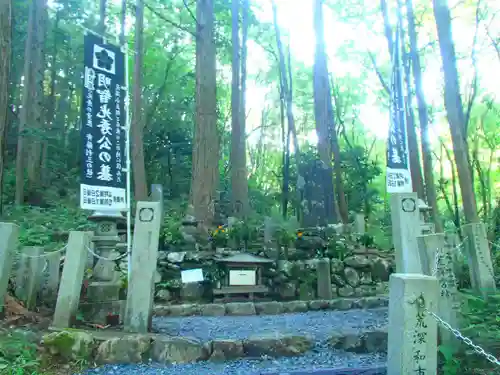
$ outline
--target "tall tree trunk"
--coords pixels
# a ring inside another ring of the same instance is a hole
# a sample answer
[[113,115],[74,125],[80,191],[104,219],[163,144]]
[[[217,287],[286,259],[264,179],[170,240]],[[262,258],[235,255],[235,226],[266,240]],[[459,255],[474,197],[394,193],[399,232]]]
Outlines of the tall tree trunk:
[[231,163],[231,185],[232,189],[231,199],[233,216],[243,218],[247,214],[248,208],[248,190],[246,164],[246,141],[245,134],[242,122],[242,115],[240,109],[243,97],[240,93],[240,54],[239,31],[239,0],[232,0],[232,79],[231,102],[232,127],[231,138],[231,153],[230,157]]
[[142,81],[143,59],[143,29],[144,13],[143,15],[144,5],[143,0],[137,0],[136,7],[136,26],[135,31],[136,35],[135,46],[134,85],[133,105],[133,117],[131,133],[132,147],[132,153],[131,151],[134,182],[134,191],[136,201],[143,201],[148,199],[147,180],[145,167],[144,146],[143,137],[144,125],[142,113]]
[[12,5],[11,0],[5,0],[0,3],[0,214],[2,214],[3,208],[3,180],[5,165],[5,151],[7,131],[8,126],[10,73],[11,60]]
[[99,0],[99,17],[98,32],[102,35],[104,35],[106,30],[105,20],[106,16],[106,0]]
[[[273,12],[273,21],[278,52],[279,76],[280,89],[281,95],[286,103],[285,107],[288,127],[288,134],[292,134],[294,148],[297,173],[297,218],[301,215],[300,207],[301,205],[301,185],[303,185],[303,178],[301,175],[301,157],[293,111],[293,100],[291,66],[289,53],[289,66],[287,71],[283,47],[281,39],[281,34],[277,19],[277,9],[275,0],[271,1]],[[290,139],[288,139],[287,148],[290,148]],[[287,153],[291,153],[289,149]],[[291,157],[288,154],[288,159]]]
[[120,22],[120,33],[119,37],[120,45],[124,45],[125,43],[125,26],[126,16],[127,4],[127,0],[122,0],[121,3]]
[[46,25],[47,17],[46,0],[37,0],[36,13],[34,44],[33,48],[35,52],[32,69],[33,77],[33,94],[32,99],[34,100],[33,113],[33,119],[31,128],[33,133],[30,137],[30,143],[27,169],[28,173],[29,190],[34,191],[38,190],[40,181],[40,176],[42,144],[42,136],[46,130],[44,124],[44,107],[45,103],[44,88],[45,66],[45,47]]
[[450,12],[446,0],[433,0],[434,10],[434,15],[438,32],[438,36],[443,66],[445,86],[444,89],[445,95],[445,106],[449,123],[458,175],[461,192],[465,218],[468,223],[475,223],[479,222],[476,200],[472,183],[471,174],[471,167],[469,162],[468,151],[465,129],[465,119],[460,91],[458,74],[454,43],[452,37]]
[[[46,128],[46,132],[52,136],[54,132],[54,124],[56,116],[56,83],[58,67],[57,65],[58,43],[58,39],[60,16],[60,10],[56,10],[55,20],[52,33],[53,43],[51,54],[52,57],[51,62],[50,89],[45,119],[46,123],[45,128]],[[49,145],[47,139],[44,139],[42,143],[42,149],[40,173],[42,186],[46,186],[48,183],[48,170],[47,166],[48,150]]]
[[[332,97],[330,85],[325,47],[323,17],[323,13],[322,8],[323,4],[323,0],[315,0],[314,5],[314,20],[316,40],[315,58],[313,70],[314,104],[314,109],[316,124],[316,130],[318,138],[318,151],[320,159],[326,167],[324,178],[324,194],[326,214],[329,221],[337,221],[337,217],[335,207],[335,198],[334,189],[337,192],[340,217],[343,223],[348,223],[348,210],[342,180],[340,149],[336,129],[332,103]],[[335,189],[333,188],[332,169],[332,165],[331,161],[332,151],[334,156],[335,184]]]
[[191,184],[191,195],[190,199],[194,209],[195,216],[206,228],[212,224],[214,216],[214,197],[219,178],[219,137],[217,127],[216,74],[216,50],[214,40],[214,0],[197,0],[196,17],[197,21],[196,46],[196,122],[193,149],[193,168]]
[[410,55],[412,64],[419,118],[423,160],[423,169],[425,184],[425,191],[427,199],[427,203],[431,206],[431,214],[437,233],[443,232],[443,224],[438,212],[436,189],[434,178],[433,167],[432,152],[429,135],[429,118],[428,111],[423,89],[422,76],[422,70],[420,62],[420,58],[418,52],[418,44],[412,0],[406,0],[406,4],[408,24],[408,29],[410,44]]
[[25,139],[25,130],[32,117],[30,102],[30,94],[32,91],[32,85],[34,85],[32,77],[32,62],[34,53],[33,46],[35,23],[36,0],[31,0],[29,7],[28,28],[25,44],[24,63],[23,76],[24,74],[22,101],[22,105],[20,113],[20,119],[18,129],[18,136],[16,156],[16,180],[15,203],[21,206],[24,202],[24,169],[25,165],[24,161],[25,153],[24,147]]

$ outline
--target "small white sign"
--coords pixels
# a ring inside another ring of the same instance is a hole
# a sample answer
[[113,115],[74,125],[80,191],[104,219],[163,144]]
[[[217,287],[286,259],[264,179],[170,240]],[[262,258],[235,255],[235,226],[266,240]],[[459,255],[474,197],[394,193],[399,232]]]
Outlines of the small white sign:
[[185,270],[181,271],[181,277],[182,283],[193,283],[200,282],[204,281],[204,278],[202,269],[192,269],[188,270]]
[[256,285],[256,270],[229,270],[229,284],[233,286],[252,286]]

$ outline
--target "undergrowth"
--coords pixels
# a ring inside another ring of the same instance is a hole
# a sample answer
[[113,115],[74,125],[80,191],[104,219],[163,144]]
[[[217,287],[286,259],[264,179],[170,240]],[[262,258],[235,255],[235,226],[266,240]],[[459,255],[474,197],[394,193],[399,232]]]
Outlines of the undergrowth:
[[47,374],[40,370],[40,362],[38,358],[38,349],[36,344],[26,339],[23,334],[15,331],[8,333],[0,336],[0,375],[38,375]]
[[[461,326],[459,329],[463,336],[470,338],[474,344],[479,346],[497,358],[500,356],[500,312],[498,308],[500,304],[500,293],[490,296],[487,301],[479,297],[470,290],[463,290],[461,294],[463,300],[461,314]],[[472,374],[497,375],[500,374],[500,368],[491,363],[482,355],[475,352],[473,348],[462,342],[458,343],[459,338],[456,338],[458,345],[454,346],[441,345],[439,349],[442,359],[441,375]]]

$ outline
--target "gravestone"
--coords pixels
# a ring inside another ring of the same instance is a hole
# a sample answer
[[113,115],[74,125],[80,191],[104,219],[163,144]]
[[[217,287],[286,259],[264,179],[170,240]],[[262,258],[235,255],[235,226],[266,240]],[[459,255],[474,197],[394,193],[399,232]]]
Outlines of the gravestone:
[[42,257],[44,252],[43,247],[24,247],[21,254],[20,253],[19,265],[16,276],[16,286],[15,293],[17,298],[24,302],[27,309],[32,310],[36,305],[38,293],[40,287],[42,283],[42,274],[45,263],[45,259]]
[[134,232],[132,248],[131,270],[128,288],[124,326],[125,331],[136,333],[147,333],[151,323],[154,292],[154,280],[157,262],[160,229],[161,223],[161,207],[159,202],[138,202],[136,211]]
[[302,171],[301,175],[304,179],[302,207],[303,214],[301,226],[306,227],[325,226],[328,222],[328,220],[334,210],[333,189],[331,168],[327,168],[321,160],[314,160],[309,163],[302,166]]
[[12,223],[0,223],[0,313],[3,313],[5,295],[7,291],[14,255],[17,250],[18,245],[19,227]]
[[390,198],[391,204],[391,209],[392,231],[395,250],[396,270],[397,273],[413,273],[422,274],[422,268],[420,260],[417,242],[417,237],[421,233],[417,195],[416,193],[393,193]]
[[480,293],[486,298],[490,295],[495,294],[496,288],[492,263],[485,225],[481,223],[475,223],[473,224],[467,224],[462,226],[462,230],[464,235],[465,249],[468,257],[471,282],[474,289]]
[[428,312],[437,313],[439,290],[438,281],[435,277],[416,274],[404,274],[399,273],[390,275],[389,312],[388,339],[387,375],[414,375],[437,374],[437,321]]
[[320,299],[331,300],[333,297],[332,291],[331,270],[330,261],[328,258],[324,258],[318,260],[316,267],[317,267],[317,297]]
[[71,231],[69,235],[65,261],[61,278],[53,320],[53,326],[56,328],[69,328],[77,313],[81,290],[87,258],[87,248],[89,245],[90,239],[87,232],[81,232]]

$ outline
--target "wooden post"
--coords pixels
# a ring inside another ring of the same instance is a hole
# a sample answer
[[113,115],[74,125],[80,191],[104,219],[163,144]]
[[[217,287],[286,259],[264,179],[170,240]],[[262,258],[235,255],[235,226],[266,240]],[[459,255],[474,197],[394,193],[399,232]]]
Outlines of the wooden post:
[[393,193],[391,196],[391,212],[393,239],[395,250],[396,272],[401,273],[413,273],[422,274],[422,269],[417,242],[417,238],[420,234],[420,226],[419,211],[417,203],[417,193]]

